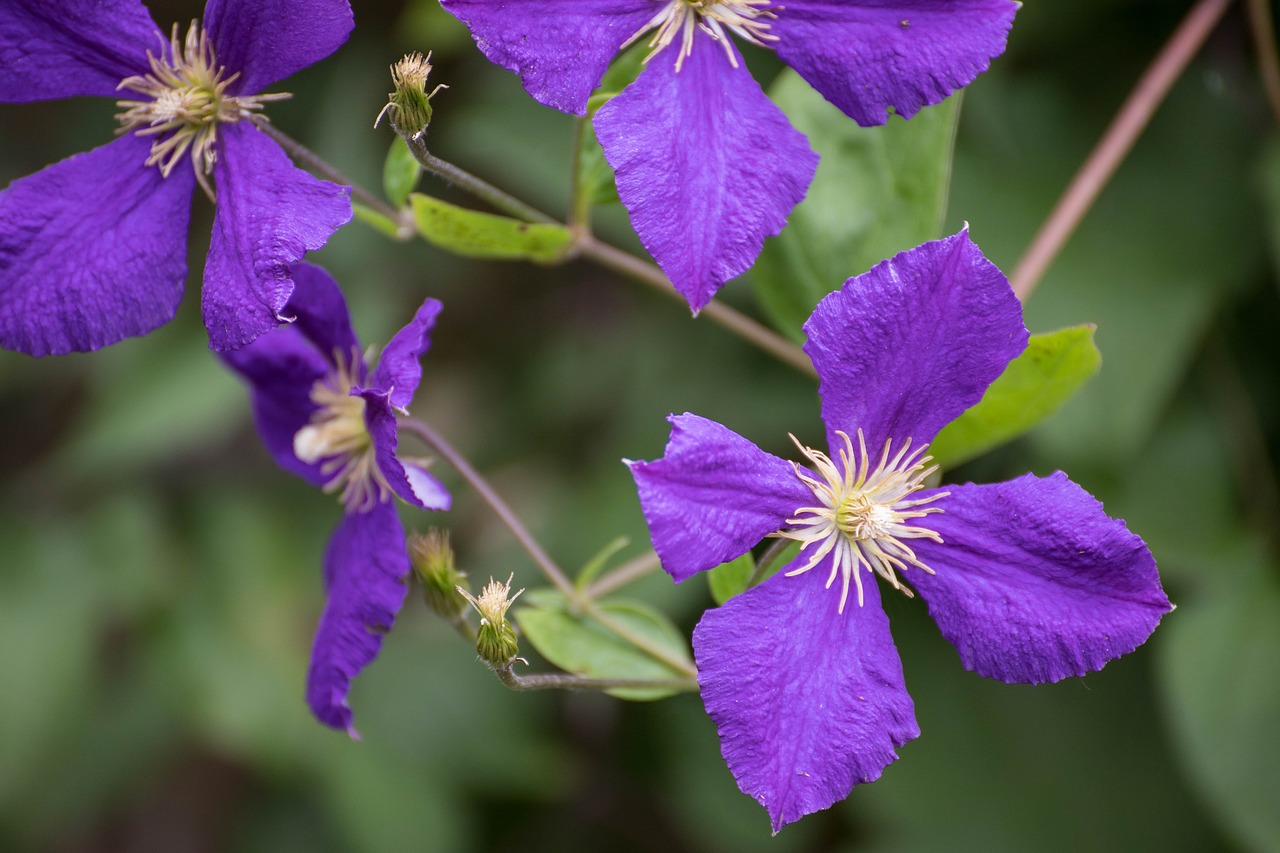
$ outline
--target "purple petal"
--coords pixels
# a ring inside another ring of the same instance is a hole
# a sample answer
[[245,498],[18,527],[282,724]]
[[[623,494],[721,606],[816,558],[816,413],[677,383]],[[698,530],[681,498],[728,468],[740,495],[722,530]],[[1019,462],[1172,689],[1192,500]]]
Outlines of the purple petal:
[[785,569],[761,585],[706,613],[694,631],[693,642],[703,701],[719,732],[723,755],[741,790],[759,801],[768,810],[776,833],[782,826],[843,799],[856,784],[874,781],[897,756],[895,750],[920,734],[875,582],[865,583],[865,606],[850,605],[838,613],[839,592],[824,587],[830,566],[825,562],[797,577],[785,577]]
[[321,472],[321,463],[307,464],[294,454],[294,435],[308,424],[317,408],[310,396],[314,384],[330,372],[330,364],[296,326],[274,330],[241,349],[218,354],[250,387],[255,425],[264,444],[279,466],[320,488],[330,479]]
[[410,567],[404,544],[404,532],[393,503],[378,503],[368,512],[346,515],[332,535],[324,558],[328,602],[317,629],[307,679],[307,701],[316,717],[327,726],[344,730],[357,738],[347,698],[351,680],[378,655],[383,634],[390,630],[406,595],[406,580]]
[[[396,418],[387,392],[354,387],[351,393],[364,399],[366,425],[374,446],[376,463],[393,492],[405,502],[423,509],[449,509],[450,497],[442,485],[418,466],[406,466],[397,456],[398,438]],[[410,477],[409,467],[415,468]]]
[[186,240],[194,173],[181,167],[166,180],[157,169],[144,166],[151,142],[130,134],[93,151],[76,155],[16,181],[0,194],[0,345],[34,355],[93,350],[131,336],[144,334],[173,318],[186,274]]
[[212,348],[219,351],[238,348],[277,326],[294,287],[290,271],[308,250],[319,249],[333,232],[351,218],[347,188],[317,179],[294,166],[280,147],[247,121],[222,126],[215,172],[218,205],[204,277],[203,310]]
[[203,21],[212,40],[216,57],[226,68],[241,75],[232,85],[232,94],[256,94],[267,86],[328,56],[346,41],[353,27],[352,11],[347,0],[207,0]]
[[1025,347],[1028,335],[1022,322],[1021,307],[1003,274],[981,254],[966,230],[942,240],[926,243],[881,263],[823,299],[803,327],[809,339],[804,347],[819,373],[822,410],[832,448],[838,445],[833,431],[863,429],[870,449],[877,450],[886,439],[930,442],[942,427],[980,399],[987,388]]
[[429,510],[446,511],[451,507],[451,495],[440,481],[427,471],[420,464],[401,459],[404,470],[414,495],[417,499],[416,505]]
[[779,531],[798,507],[814,503],[813,493],[797,478],[793,464],[763,451],[744,438],[718,423],[689,413],[667,417],[673,428],[663,458],[650,462],[628,462],[637,487],[641,506],[656,550],[665,569],[677,582],[745,553],[767,535]]
[[1170,605],[1162,589],[1152,555],[1139,537],[1129,532],[1123,521],[1109,518],[1099,502],[1060,472],[1041,480],[1030,474],[1003,484],[946,486],[951,494],[935,504],[945,510],[919,522],[941,534],[943,545],[924,539],[911,541],[918,556],[936,575],[912,571],[907,579],[928,605],[944,636],[956,647],[966,668],[1006,682],[1049,682],[1098,670],[1109,660],[1129,652],[1146,640]]
[[826,98],[863,126],[884,124],[888,107],[908,119],[924,106],[937,103],[987,69],[991,60],[1002,52],[1018,4],[1007,0],[893,0],[787,0],[771,25],[776,53]]
[[739,67],[733,68],[721,45],[699,31],[691,54],[677,74],[674,46],[658,55],[635,82],[598,111],[593,124],[608,161],[615,170],[618,191],[641,241],[696,312],[712,298],[721,285],[752,266],[766,238],[781,231],[791,210],[804,196],[819,161],[804,136],[790,126],[784,114],[767,98],[734,51]]
[[5,0],[0,6],[0,102],[24,102],[87,95],[117,97],[117,86],[123,79],[149,71],[147,52],[160,53],[165,41],[140,0]]
[[354,332],[346,301],[335,279],[323,268],[307,263],[299,263],[293,269],[294,290],[284,308],[284,315],[294,318],[293,325],[332,366],[338,357],[343,358],[348,366],[357,361],[363,364],[360,344]]
[[371,381],[374,386],[390,392],[390,403],[394,408],[403,409],[411,403],[422,375],[420,359],[430,346],[430,334],[443,305],[436,299],[427,299],[418,310],[413,320],[395,335],[383,352]]
[[585,115],[589,95],[600,83],[607,66],[625,41],[640,30],[660,8],[650,0],[521,0],[512,3],[501,0],[442,0],[442,6],[469,27],[479,49],[490,61],[519,75],[527,92],[540,103],[565,112]]

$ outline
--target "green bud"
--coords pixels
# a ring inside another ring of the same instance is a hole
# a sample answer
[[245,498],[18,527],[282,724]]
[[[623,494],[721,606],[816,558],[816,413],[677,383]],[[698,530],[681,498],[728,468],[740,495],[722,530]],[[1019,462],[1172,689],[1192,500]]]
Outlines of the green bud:
[[431,119],[432,111],[429,100],[440,90],[447,87],[439,84],[429,95],[426,90],[428,76],[431,70],[430,53],[425,57],[417,52],[405,56],[402,60],[391,67],[394,91],[388,94],[389,100],[375,121],[375,127],[386,114],[394,130],[402,136],[415,138],[425,133]]
[[517,657],[519,652],[518,641],[513,627],[505,615],[509,607],[524,590],[520,590],[513,595],[509,595],[512,575],[505,584],[501,584],[491,578],[490,583],[485,586],[478,598],[458,586],[457,591],[464,596],[481,616],[480,624],[477,633],[477,652],[487,663],[496,668],[508,667]]
[[466,575],[456,570],[454,556],[447,532],[432,528],[425,534],[411,533],[407,541],[407,547],[413,569],[422,584],[426,603],[432,611],[449,621],[456,621],[466,609],[468,600],[458,593],[466,587]]

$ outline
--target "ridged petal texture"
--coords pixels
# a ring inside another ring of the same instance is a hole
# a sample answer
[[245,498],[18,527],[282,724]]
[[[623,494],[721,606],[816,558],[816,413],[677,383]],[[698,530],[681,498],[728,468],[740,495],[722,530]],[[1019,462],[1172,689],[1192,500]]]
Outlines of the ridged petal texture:
[[150,141],[130,134],[97,149],[74,156],[14,182],[0,194],[0,345],[36,356],[98,349],[130,336],[145,334],[174,317],[185,279],[187,231],[194,177],[190,169],[178,169],[166,180],[157,169],[144,166],[150,147]]
[[891,437],[896,446],[910,436],[915,445],[931,441],[940,429],[980,399],[990,385],[1025,347],[1028,334],[1022,322],[1021,307],[1002,272],[986,259],[965,230],[942,240],[929,242],[884,261],[821,301],[803,328],[809,338],[804,347],[819,374],[823,416],[831,449],[841,446],[833,432],[863,430],[869,449],[878,450]]
[[403,603],[410,566],[404,543],[404,532],[394,503],[378,502],[367,512],[346,514],[333,533],[326,551],[324,568],[328,602],[319,623],[314,640],[306,690],[307,702],[318,720],[331,727],[345,730],[353,737],[359,737],[353,725],[348,699],[351,682],[379,653],[383,634],[390,630]]
[[916,554],[937,573],[910,572],[909,581],[927,604],[943,635],[955,645],[966,668],[1006,682],[1050,682],[1091,672],[1142,645],[1171,606],[1161,587],[1153,557],[1141,539],[1129,531],[1123,521],[1108,517],[1099,502],[1059,471],[1044,480],[1029,474],[1002,484],[947,486],[950,495],[936,503],[945,510],[920,522],[943,536],[942,545],[926,539],[915,540]]
[[247,121],[222,126],[219,138],[220,151],[215,170],[218,198],[213,233],[205,268],[202,307],[212,349],[219,351],[241,348],[288,318],[283,309],[295,287],[290,272],[307,251],[318,249],[352,216],[348,188],[317,179],[293,165],[281,147]]
[[867,583],[865,605],[838,612],[838,595],[823,587],[829,570],[825,562],[806,574],[786,578],[785,571],[705,614],[695,630],[693,641],[704,705],[717,726],[724,758],[743,792],[756,798],[769,812],[775,833],[784,825],[843,799],[856,784],[874,781],[897,756],[896,749],[920,734],[876,585]]
[[25,102],[87,95],[117,98],[117,86],[124,78],[148,72],[148,51],[159,56],[166,43],[141,0],[3,0],[0,4],[0,102]]
[[732,47],[738,66],[734,68],[721,45],[699,30],[691,53],[677,73],[675,45],[656,56],[636,81],[598,110],[593,124],[607,160],[614,169],[619,196],[630,213],[632,224],[642,243],[697,313],[723,284],[748,269],[759,255],[764,239],[781,231],[791,210],[804,197],[819,160],[804,138],[762,91]]
[[207,0],[203,21],[212,39],[218,61],[230,71],[241,74],[232,85],[231,94],[257,94],[269,85],[328,56],[346,41],[353,27],[353,14],[348,0]]
[[541,104],[569,113],[585,114],[589,95],[600,83],[605,70],[623,43],[645,24],[660,7],[651,0],[442,0],[441,6],[467,24],[480,50],[491,62],[519,75],[527,92]]
[[689,413],[671,416],[672,432],[663,457],[651,462],[629,462],[645,518],[664,569],[678,581],[745,553],[763,537],[784,527],[786,519],[799,507],[814,500],[811,491],[798,480],[790,462],[764,452],[742,436],[715,422]]
[[1018,4],[1006,0],[784,0],[770,29],[778,39],[774,45],[779,57],[845,113],[864,126],[884,124],[888,108],[908,119],[924,106],[940,102],[956,90],[972,82],[1003,49]]

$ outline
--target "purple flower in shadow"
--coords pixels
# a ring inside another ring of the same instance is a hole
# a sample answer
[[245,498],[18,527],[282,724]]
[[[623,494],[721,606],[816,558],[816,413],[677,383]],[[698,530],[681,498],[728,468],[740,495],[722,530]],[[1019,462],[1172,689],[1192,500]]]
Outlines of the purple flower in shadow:
[[791,209],[804,197],[819,158],[750,75],[730,35],[772,50],[831,102],[863,126],[883,124],[890,109],[907,118],[971,82],[1002,50],[1018,4],[1005,0],[587,0],[442,0],[442,5],[468,25],[480,50],[493,62],[520,75],[527,92],[542,104],[570,113],[586,114],[589,97],[620,47],[648,38],[646,66],[639,78],[597,112],[593,125],[640,240],[697,313],[724,283],[753,265],[765,238],[780,232]]
[[317,629],[307,681],[307,701],[318,720],[356,736],[347,699],[350,682],[379,653],[381,634],[390,629],[405,597],[409,565],[404,534],[393,496],[421,509],[448,510],[451,496],[417,461],[398,457],[395,412],[409,406],[421,377],[420,357],[426,351],[441,303],[426,299],[412,321],[386,345],[375,369],[369,369],[353,331],[345,302],[336,282],[322,268],[300,263],[293,271],[295,289],[284,310],[297,320],[221,357],[250,386],[255,422],[262,440],[279,465],[322,489],[339,492],[346,512],[327,546],[323,570],[329,600]]
[[1029,474],[1002,484],[929,487],[927,445],[944,425],[974,404],[1027,343],[1020,307],[1002,273],[981,254],[966,232],[901,253],[824,298],[806,324],[806,350],[818,372],[829,454],[801,446],[804,466],[768,454],[724,426],[691,414],[671,416],[672,432],[663,459],[629,463],[662,566],[678,581],[743,554],[767,535],[799,541],[798,556],[770,579],[704,614],[692,637],[704,703],[719,732],[724,756],[741,789],[765,805],[775,829],[844,798],[856,784],[874,781],[896,757],[895,749],[920,734],[874,577],[909,596],[917,592],[967,668],[1007,682],[1049,682],[1093,671],[1144,642],[1170,607],[1146,544],[1060,471],[1042,479]]
[[23,102],[85,95],[118,98],[120,139],[15,181],[0,194],[0,346],[37,356],[95,349],[150,331],[174,317],[186,273],[186,246],[191,196],[197,182],[218,202],[204,275],[203,312],[213,350],[241,347],[279,324],[293,288],[290,269],[309,250],[317,249],[352,216],[347,189],[297,170],[281,148],[255,126],[253,117],[264,103],[281,96],[259,94],[263,88],[329,55],[345,41],[353,25],[348,0],[207,0],[202,26],[194,21],[185,36],[164,37],[139,0],[6,0],[0,4],[0,101]]

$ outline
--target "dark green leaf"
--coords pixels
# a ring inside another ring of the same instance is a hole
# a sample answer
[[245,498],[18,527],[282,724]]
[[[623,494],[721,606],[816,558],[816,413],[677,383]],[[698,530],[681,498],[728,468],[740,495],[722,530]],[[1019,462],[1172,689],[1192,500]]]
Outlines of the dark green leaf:
[[383,175],[383,186],[388,199],[397,207],[404,204],[417,183],[421,172],[421,167],[414,158],[403,139],[397,135],[394,139],[384,162]]
[[930,453],[942,468],[953,467],[982,454],[1028,431],[1070,399],[1099,368],[1102,359],[1093,341],[1095,327],[1087,324],[1043,334],[1032,335],[1026,349],[989,388],[982,399],[941,431],[931,445]]
[[[543,589],[530,592],[523,600],[524,605],[515,611],[514,618],[524,636],[544,658],[565,671],[592,678],[613,679],[672,679],[686,675],[623,639],[595,618],[573,615],[558,592]],[[643,603],[618,599],[598,603],[605,616],[677,660],[692,663],[686,640],[664,615]],[[673,690],[625,688],[606,691],[619,698],[641,701],[664,698],[673,694]]]
[[620,536],[613,539],[588,561],[575,578],[575,584],[579,590],[585,589],[605,567],[613,556],[629,545],[630,539],[625,536]]
[[747,552],[739,557],[714,568],[706,574],[711,594],[717,604],[723,604],[731,598],[745,590],[757,566],[751,553]]
[[801,327],[821,297],[885,258],[939,235],[947,201],[958,97],[921,111],[909,122],[893,116],[885,126],[863,128],[841,113],[791,70],[780,75],[769,93],[797,128],[804,133],[822,158],[806,199],[792,211],[786,230],[768,241],[749,277],[759,298],[781,331],[801,341]]
[[1257,565],[1246,582],[1230,586],[1211,586],[1202,600],[1185,601],[1186,607],[1170,615],[1163,631],[1160,661],[1170,723],[1190,772],[1188,776],[1214,809],[1236,833],[1245,849],[1280,850],[1280,727],[1280,592],[1273,567]]
[[409,196],[420,235],[429,242],[453,253],[470,257],[498,259],[522,259],[545,263],[557,263],[565,258],[571,246],[573,236],[561,225],[524,222],[511,218],[465,209],[416,192]]

